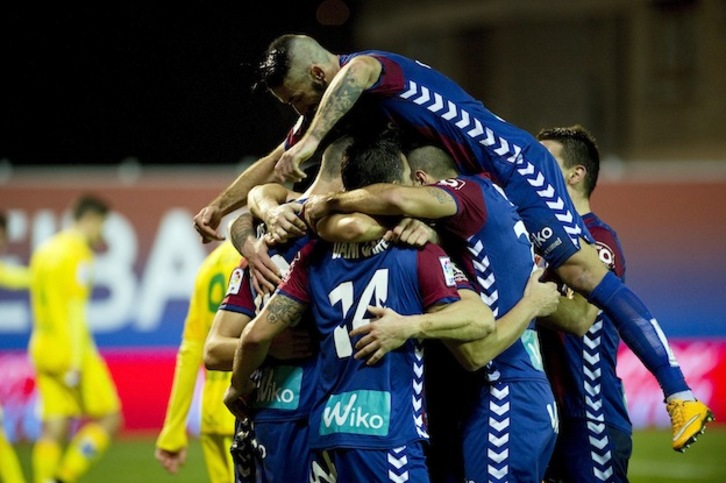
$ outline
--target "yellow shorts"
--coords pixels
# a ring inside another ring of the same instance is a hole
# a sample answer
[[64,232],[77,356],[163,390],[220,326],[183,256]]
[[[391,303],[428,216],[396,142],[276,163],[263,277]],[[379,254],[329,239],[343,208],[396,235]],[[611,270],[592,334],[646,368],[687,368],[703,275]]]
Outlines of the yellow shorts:
[[96,352],[87,356],[84,360],[78,384],[70,387],[63,377],[42,372],[38,372],[36,376],[36,383],[39,395],[42,420],[85,416],[92,417],[99,417],[119,412],[121,407],[120,401],[115,384],[104,360]]

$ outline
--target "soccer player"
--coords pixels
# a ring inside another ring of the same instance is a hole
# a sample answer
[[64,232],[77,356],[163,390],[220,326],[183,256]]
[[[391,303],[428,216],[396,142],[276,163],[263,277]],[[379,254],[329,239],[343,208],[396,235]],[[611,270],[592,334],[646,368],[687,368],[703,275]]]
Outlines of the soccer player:
[[[198,271],[184,326],[182,340],[177,354],[174,380],[164,423],[156,443],[155,457],[169,473],[175,474],[186,459],[188,440],[186,430],[186,423],[200,366],[203,360],[204,343],[219,305],[225,297],[228,279],[233,270],[240,265],[240,255],[230,241],[226,241],[214,249],[205,259]],[[200,440],[210,482],[215,483],[229,483],[234,477],[232,458],[229,451],[234,430],[234,419],[223,405],[223,396],[229,384],[230,372],[207,370],[205,376],[201,406]]]
[[[8,483],[23,483],[25,480],[17,456],[13,447],[8,440],[3,427],[3,414],[2,407],[0,407],[0,463],[0,481]],[[30,280],[29,270],[25,267],[15,265],[11,265],[4,263],[0,259],[0,287],[15,290],[24,289],[28,287]],[[0,253],[3,253],[7,245],[8,236],[7,231],[7,217],[5,213],[0,212]]]
[[[262,449],[250,455],[238,454],[236,481],[245,482],[257,476],[262,481],[303,481],[307,480],[308,421],[314,398],[315,382],[318,378],[317,363],[314,356],[318,342],[311,337],[312,321],[309,317],[297,327],[284,332],[275,338],[275,346],[260,372],[259,385],[250,415],[254,425],[253,429],[256,443]],[[238,339],[246,325],[263,308],[279,281],[276,277],[284,276],[297,253],[309,240],[304,223],[298,216],[299,204],[293,203],[273,208],[270,204],[259,205],[254,200],[250,205],[251,211],[265,220],[270,237],[275,236],[276,242],[265,255],[275,266],[271,269],[269,263],[257,263],[258,255],[254,254],[259,243],[247,216],[239,218],[229,227],[232,240],[241,251],[251,255],[248,269],[241,267],[235,270],[231,278],[227,294],[217,313],[205,347],[205,362],[207,366],[230,371]],[[341,189],[340,172],[340,156],[349,139],[338,139],[330,144],[323,153],[321,164],[321,175],[303,196],[317,192],[325,193]],[[260,277],[261,285],[253,285],[252,267],[264,273],[272,282]],[[294,236],[283,239],[282,232],[294,232]],[[237,439],[237,446],[243,447],[250,442]],[[288,197],[287,189],[281,187],[283,200]],[[291,453],[298,455],[299,459],[288,458]],[[278,223],[286,230],[277,230]],[[273,211],[277,216],[267,216]]]
[[[310,444],[315,453],[310,476],[312,482],[324,477],[329,481],[386,481],[407,476],[411,481],[429,481],[420,442],[426,438],[423,422],[422,379],[423,375],[422,354],[419,341],[409,340],[375,364],[370,365],[352,356],[359,337],[351,338],[349,332],[367,323],[370,316],[383,315],[379,307],[383,306],[405,315],[437,310],[442,306],[459,299],[454,273],[448,258],[438,246],[428,244],[423,250],[393,246],[384,241],[361,243],[328,244],[320,241],[306,245],[278,290],[253,321],[245,329],[235,359],[233,383],[225,399],[229,406],[244,415],[239,397],[255,389],[249,378],[266,356],[270,341],[285,328],[296,323],[309,305],[312,309],[317,327],[321,334],[317,396],[310,419]],[[481,326],[476,296],[462,302],[471,305],[474,310],[465,310],[464,329],[476,338],[490,330]]]
[[586,297],[608,315],[639,358],[658,381],[669,403],[668,407],[674,433],[679,435],[672,447],[679,452],[702,428],[709,409],[694,397],[682,374],[659,335],[661,331],[657,321],[638,297],[600,262],[591,236],[573,206],[554,158],[532,135],[496,116],[454,82],[425,64],[389,52],[367,51],[344,55],[333,54],[312,38],[302,35],[285,35],[272,42],[261,65],[262,81],[280,101],[294,107],[296,111],[310,119],[308,129],[293,146],[284,145],[248,169],[248,176],[240,177],[195,217],[197,229],[206,236],[213,236],[216,219],[252,185],[272,176],[272,167],[283,178],[298,179],[303,176],[299,164],[314,154],[321,140],[356,105],[375,105],[409,135],[421,136],[445,148],[465,173],[487,172],[505,191],[518,210],[537,250],[570,288]]
[[[30,264],[31,276],[30,292],[33,317],[33,325],[29,345],[29,354],[36,371],[36,382],[40,399],[41,435],[33,447],[32,464],[35,482],[42,483],[52,480],[67,482],[76,481],[105,451],[121,423],[120,403],[114,382],[104,361],[98,352],[88,326],[86,312],[92,286],[93,248],[102,243],[102,228],[110,208],[105,201],[93,195],[84,195],[77,198],[72,208],[72,225],[41,244],[32,255]],[[64,452],[63,446],[74,419],[87,419],[70,441]]]
[[[545,366],[553,386],[560,410],[560,433],[548,473],[549,481],[627,481],[627,468],[632,449],[632,429],[625,402],[622,384],[616,373],[617,351],[620,339],[611,319],[576,293],[567,298],[563,298],[556,312],[539,321]],[[543,129],[536,137],[552,153],[561,169],[572,200],[594,238],[601,261],[620,278],[624,278],[626,263],[616,232],[591,211],[590,198],[597,182],[599,170],[599,151],[594,137],[580,125],[570,127]],[[678,440],[678,435],[674,433],[674,445],[689,445]],[[544,329],[543,325],[565,333]],[[712,414],[706,413],[706,421],[712,418]]]
[[[426,186],[417,187],[401,185],[359,183],[360,189],[309,200],[304,211],[310,223],[315,224],[316,218],[329,212],[362,212],[374,215],[402,215],[434,220],[443,237],[450,240],[445,246],[478,285],[481,296],[498,319],[496,336],[488,338],[479,355],[491,361],[477,379],[469,379],[469,385],[478,388],[453,397],[450,411],[463,413],[464,479],[476,481],[513,478],[519,481],[540,481],[555,444],[556,414],[554,399],[541,363],[533,313],[514,324],[509,314],[523,297],[528,279],[534,268],[532,248],[522,222],[513,206],[490,180],[482,176],[459,176],[454,162],[444,150],[426,145],[409,153],[408,159],[414,178]],[[388,164],[399,162],[405,158],[398,145],[387,141],[379,141],[354,158],[351,154],[350,162],[343,171],[344,181],[347,175],[360,179]],[[432,409],[431,420],[439,417]],[[466,400],[457,407],[456,400]]]

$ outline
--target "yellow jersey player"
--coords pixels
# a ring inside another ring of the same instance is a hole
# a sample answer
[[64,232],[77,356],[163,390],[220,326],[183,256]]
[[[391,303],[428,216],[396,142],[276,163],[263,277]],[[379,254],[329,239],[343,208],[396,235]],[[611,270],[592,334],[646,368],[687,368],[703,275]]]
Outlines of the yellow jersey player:
[[[2,407],[0,407],[0,482],[9,483],[22,483],[25,481],[16,453],[7,438],[3,426],[3,414]],[[25,267],[5,264],[0,260],[0,288],[16,290],[27,288],[30,280],[28,269]],[[7,218],[5,214],[0,212],[0,253],[2,253],[6,247],[8,238],[7,233]]]
[[[226,241],[212,251],[199,268],[187,315],[181,344],[178,351],[172,391],[169,400],[164,425],[156,443],[156,458],[168,472],[174,474],[185,461],[187,444],[186,422],[193,395],[196,378],[203,360],[203,350],[205,341],[220,303],[225,297],[229,274],[239,265],[241,256],[230,241]],[[209,478],[211,483],[228,483],[234,480],[233,462],[229,451],[234,431],[234,416],[227,411],[223,403],[223,396],[230,383],[231,372],[209,371],[206,374],[202,398],[202,413],[200,437]]]
[[[29,354],[36,371],[36,382],[40,400],[41,434],[33,448],[32,466],[35,483],[76,481],[105,451],[121,423],[120,402],[115,385],[105,362],[97,350],[88,325],[86,312],[92,289],[91,271],[94,258],[93,249],[102,243],[102,229],[110,209],[106,202],[92,195],[83,195],[76,200],[72,208],[72,225],[43,243],[32,255],[30,264],[31,278],[30,289],[33,323],[29,346]],[[73,421],[81,418],[85,421],[63,450]]]

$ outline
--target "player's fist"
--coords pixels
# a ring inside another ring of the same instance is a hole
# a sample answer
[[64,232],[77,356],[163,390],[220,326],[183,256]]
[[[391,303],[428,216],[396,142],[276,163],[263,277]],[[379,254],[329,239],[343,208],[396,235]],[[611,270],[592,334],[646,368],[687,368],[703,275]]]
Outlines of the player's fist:
[[221,221],[223,215],[219,207],[212,205],[209,206],[205,207],[193,218],[193,225],[195,229],[201,236],[203,243],[207,243],[214,240],[220,241],[225,239],[216,231]]
[[533,305],[536,309],[535,317],[543,317],[552,314],[557,308],[559,301],[560,294],[555,283],[551,282],[541,282],[540,279],[544,273],[544,269],[538,268],[531,275],[525,288],[524,295]]

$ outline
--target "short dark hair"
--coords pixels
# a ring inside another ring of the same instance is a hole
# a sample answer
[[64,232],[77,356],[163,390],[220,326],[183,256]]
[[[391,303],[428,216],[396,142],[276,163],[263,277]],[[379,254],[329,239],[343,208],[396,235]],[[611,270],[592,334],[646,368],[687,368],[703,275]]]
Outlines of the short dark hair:
[[444,179],[449,177],[454,173],[458,174],[458,170],[455,161],[448,152],[438,146],[429,144],[430,145],[422,145],[415,147],[406,154],[411,170],[414,171],[420,170],[425,172],[430,175],[439,179]]
[[281,86],[288,74],[291,66],[291,57],[290,53],[297,35],[287,34],[277,38],[269,45],[257,67],[257,79],[253,86],[253,91],[258,92]]
[[108,203],[97,196],[92,194],[83,194],[74,201],[71,209],[72,213],[73,219],[77,221],[87,214],[92,213],[97,214],[102,216],[106,216],[110,210],[110,207]]
[[401,147],[396,136],[384,132],[384,135],[368,138],[357,138],[346,148],[341,170],[341,176],[343,184],[346,190],[351,190],[378,183],[387,183],[400,182],[403,176],[404,170]]
[[578,124],[568,127],[558,127],[543,129],[537,134],[537,139],[541,141],[546,140],[550,140],[558,142],[563,146],[562,152],[562,156],[565,168],[570,168],[577,165],[581,165],[585,167],[587,172],[584,182],[585,195],[589,198],[596,186],[599,174],[600,164],[600,160],[599,149],[595,138],[582,126]]

